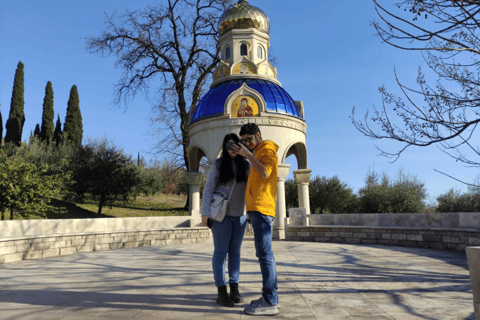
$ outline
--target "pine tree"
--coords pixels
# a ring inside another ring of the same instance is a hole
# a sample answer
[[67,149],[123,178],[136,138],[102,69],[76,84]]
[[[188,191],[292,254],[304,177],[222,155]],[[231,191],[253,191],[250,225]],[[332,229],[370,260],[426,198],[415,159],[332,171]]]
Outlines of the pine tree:
[[41,133],[40,129],[40,125],[38,124],[36,124],[33,134],[33,136],[38,138],[39,136],[40,138],[40,133]]
[[73,85],[70,94],[68,102],[67,111],[63,131],[65,138],[77,145],[81,145],[82,140],[83,136],[83,129],[82,118],[79,105],[79,98],[77,89],[76,85]]
[[42,141],[46,141],[48,143],[53,139],[54,131],[54,116],[53,99],[54,95],[53,92],[52,83],[48,80],[45,90],[45,94],[43,106],[42,123],[41,125],[40,138]]
[[54,141],[57,146],[61,141],[62,136],[61,123],[59,115],[58,115],[56,124],[53,136],[53,141]]
[[5,143],[13,142],[20,146],[20,142],[21,144],[23,126],[25,122],[24,107],[24,64],[20,61],[17,66],[15,74],[9,117],[6,124],[6,130]]

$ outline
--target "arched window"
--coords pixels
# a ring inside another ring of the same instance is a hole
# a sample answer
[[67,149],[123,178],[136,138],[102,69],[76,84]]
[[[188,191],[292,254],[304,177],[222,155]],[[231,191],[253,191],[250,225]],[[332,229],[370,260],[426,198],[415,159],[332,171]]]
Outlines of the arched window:
[[263,59],[263,50],[261,46],[258,46],[257,51],[257,55],[259,59]]
[[226,59],[230,59],[230,47],[227,47],[225,53],[225,57]]
[[247,45],[245,44],[241,44],[240,50],[241,52],[241,56],[246,56],[247,54]]

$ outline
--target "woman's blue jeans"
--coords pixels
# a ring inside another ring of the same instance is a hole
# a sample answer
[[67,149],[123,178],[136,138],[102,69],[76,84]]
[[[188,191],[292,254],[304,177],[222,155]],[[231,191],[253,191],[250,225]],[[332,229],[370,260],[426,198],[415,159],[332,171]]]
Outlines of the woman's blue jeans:
[[278,303],[278,295],[277,291],[278,287],[276,265],[272,248],[273,217],[265,215],[257,211],[248,211],[254,233],[254,239],[256,251],[256,255],[259,260],[262,276],[263,286],[262,295],[266,302],[275,307]]
[[229,283],[239,283],[240,266],[241,256],[240,258],[241,247],[243,240],[247,223],[246,220],[246,215],[239,217],[226,216],[222,222],[214,222],[214,223],[211,229],[213,235],[214,245],[214,251],[212,263],[214,278],[216,287],[226,286],[227,284],[225,280],[225,270],[227,255],[228,253],[228,263]]

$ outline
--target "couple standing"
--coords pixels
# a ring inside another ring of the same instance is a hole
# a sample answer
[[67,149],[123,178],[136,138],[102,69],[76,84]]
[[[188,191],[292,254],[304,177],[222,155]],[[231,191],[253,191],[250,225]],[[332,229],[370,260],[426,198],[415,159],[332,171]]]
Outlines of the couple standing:
[[[204,190],[201,210],[202,222],[206,227],[210,213],[210,202],[214,191],[220,191],[228,196],[232,193],[225,218],[222,222],[214,222],[211,229],[214,241],[214,252],[212,262],[215,284],[218,289],[217,303],[224,306],[233,307],[235,303],[244,302],[238,288],[240,270],[240,252],[248,217],[253,228],[256,254],[259,260],[263,281],[262,295],[259,299],[251,301],[250,305],[245,308],[245,313],[252,315],[275,315],[279,313],[277,276],[275,260],[271,245],[272,241],[273,220],[275,216],[277,194],[276,190],[277,180],[278,161],[277,154],[278,146],[271,141],[262,139],[260,130],[256,124],[250,123],[241,127],[240,134],[243,145],[236,134],[226,134],[222,146],[223,154],[211,167]],[[225,278],[225,266],[228,253],[228,264],[230,295],[228,295]],[[245,216],[245,203],[247,212]]]

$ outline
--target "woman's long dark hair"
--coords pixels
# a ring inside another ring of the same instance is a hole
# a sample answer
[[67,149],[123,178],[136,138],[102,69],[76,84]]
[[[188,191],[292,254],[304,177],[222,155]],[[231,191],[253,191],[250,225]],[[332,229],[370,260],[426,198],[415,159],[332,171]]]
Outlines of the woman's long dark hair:
[[[231,158],[226,147],[227,141],[232,140],[238,144],[240,140],[236,134],[232,133],[226,135],[223,141],[222,148],[223,152],[222,153],[221,162],[219,172],[219,184],[226,184],[235,177]],[[237,165],[237,170],[236,181],[238,182],[247,181],[247,173],[248,163],[244,157],[237,155],[233,160]]]

